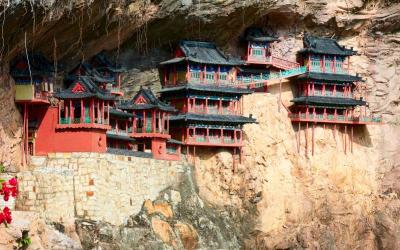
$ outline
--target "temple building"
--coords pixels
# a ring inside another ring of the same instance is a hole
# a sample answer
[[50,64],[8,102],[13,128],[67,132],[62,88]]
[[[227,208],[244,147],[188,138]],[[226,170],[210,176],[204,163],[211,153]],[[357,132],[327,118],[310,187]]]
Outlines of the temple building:
[[134,147],[135,139],[130,136],[132,132],[133,121],[134,115],[125,111],[115,108],[110,108],[109,114],[110,116],[110,123],[111,129],[107,131],[106,135],[107,139],[107,150],[112,149],[119,149],[121,152],[126,151],[134,151]]
[[[317,37],[305,35],[303,42],[305,47],[299,51],[299,58],[301,63],[306,66],[307,72],[297,77],[296,81],[294,97],[290,115],[292,122],[297,123],[300,127],[302,122],[308,129],[309,123],[312,124],[313,132],[316,123],[333,124],[336,131],[336,125],[344,124],[345,133],[347,134],[347,125],[359,125],[370,124],[380,122],[380,118],[374,118],[367,116],[366,105],[367,107],[366,97],[362,93],[355,91],[362,88],[362,79],[357,75],[351,75],[350,70],[350,57],[356,55],[356,51],[344,47],[338,44],[336,40],[328,38]],[[352,143],[353,137],[353,127],[350,126],[351,131],[350,142]],[[314,154],[314,133],[313,133],[312,151]]]
[[257,91],[267,92],[267,82],[271,80],[282,78],[296,74],[300,66],[297,62],[288,60],[284,58],[277,56],[275,49],[276,43],[280,41],[277,37],[271,36],[264,33],[262,29],[255,27],[251,27],[246,30],[242,39],[244,46],[242,46],[244,51],[242,59],[244,60],[244,65],[239,67],[238,76],[238,81],[241,85],[249,87]]
[[100,75],[102,79],[107,79],[106,85],[106,89],[110,91],[113,95],[120,96],[125,95],[121,89],[122,73],[126,72],[126,69],[117,64],[116,62],[114,63],[107,57],[104,51],[98,54],[97,54],[89,60],[90,64],[96,72]]
[[46,155],[53,152],[97,152],[102,153],[106,152],[106,131],[111,129],[109,122],[109,110],[116,98],[108,92],[100,89],[90,78],[83,76],[74,81],[68,89],[62,90],[54,93],[54,97],[59,99],[58,105],[35,110],[35,116],[40,117],[41,121],[38,128],[37,137],[41,139],[36,141],[36,146],[35,155]]
[[160,92],[162,100],[171,103],[180,113],[171,117],[171,132],[173,139],[181,141],[185,148],[187,154],[196,154],[196,148],[213,148],[222,147],[232,149],[234,156],[241,153],[243,142],[242,128],[245,123],[255,123],[255,119],[243,116],[243,104],[241,98],[244,94],[251,94],[251,90],[237,87],[237,66],[243,63],[239,60],[227,57],[218,49],[214,43],[207,42],[183,41],[179,45],[175,53],[175,58],[161,63],[160,70],[163,74],[162,81],[163,88]]
[[178,160],[180,159],[180,142],[175,140],[171,140],[171,136],[169,132],[169,123],[170,115],[176,112],[175,108],[167,104],[160,101],[153,93],[150,89],[141,88],[139,91],[131,100],[123,102],[117,105],[117,108],[128,112],[133,115],[131,131],[129,133],[130,137],[134,138],[135,140],[134,150],[136,151],[152,153],[155,159]]
[[31,54],[19,56],[12,60],[10,67],[10,73],[15,81],[15,103],[22,109],[23,117],[22,149],[23,160],[22,164],[26,164],[28,160],[28,155],[33,155],[36,149],[35,147],[37,135],[37,126],[42,121],[35,116],[36,109],[41,109],[46,108],[50,105],[49,98],[52,94],[54,85],[53,78],[55,71],[54,65],[52,64],[41,54],[31,53]]

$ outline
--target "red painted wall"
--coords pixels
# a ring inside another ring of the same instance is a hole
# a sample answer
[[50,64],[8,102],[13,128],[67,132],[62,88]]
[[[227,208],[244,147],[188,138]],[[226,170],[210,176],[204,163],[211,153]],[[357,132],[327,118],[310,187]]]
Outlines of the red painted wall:
[[166,140],[161,138],[153,138],[151,143],[153,156],[155,159],[166,160],[176,160],[174,161],[180,160],[180,153],[178,154],[169,154],[167,153],[166,144]]
[[55,129],[58,119],[58,107],[48,107],[50,108],[35,109],[35,115],[42,118],[38,126],[36,142],[36,155],[46,155],[53,152],[106,152],[106,131],[99,129]]

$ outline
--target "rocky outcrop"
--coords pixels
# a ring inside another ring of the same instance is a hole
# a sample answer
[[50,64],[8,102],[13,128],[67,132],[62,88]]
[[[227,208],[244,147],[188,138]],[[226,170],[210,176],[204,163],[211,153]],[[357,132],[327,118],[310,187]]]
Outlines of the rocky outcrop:
[[[0,249],[4,250],[23,249],[46,250],[50,249],[65,250],[78,250],[82,249],[79,239],[75,231],[74,224],[72,224],[68,227],[63,226],[59,227],[46,224],[44,220],[40,219],[34,212],[27,212],[13,211],[13,222],[7,228],[1,227],[0,230]],[[32,243],[25,245],[20,242],[24,239],[28,240]]]
[[205,202],[196,193],[194,184],[189,174],[177,188],[169,188],[160,193],[159,197],[155,201],[147,200],[143,203],[142,210],[137,214],[130,217],[125,225],[117,227],[103,222],[83,220],[77,220],[77,230],[82,242],[84,249],[188,249],[239,249],[242,245],[237,236],[236,228],[232,223],[229,213]]

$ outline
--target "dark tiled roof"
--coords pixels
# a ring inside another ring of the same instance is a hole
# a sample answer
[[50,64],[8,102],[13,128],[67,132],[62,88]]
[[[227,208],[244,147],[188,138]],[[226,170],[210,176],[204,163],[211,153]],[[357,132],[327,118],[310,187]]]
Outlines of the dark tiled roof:
[[[81,76],[77,78],[76,78],[73,83],[68,87],[70,88],[55,93],[54,95],[56,98],[65,99],[78,99],[85,98],[94,97],[105,100],[115,100],[115,97],[109,92],[105,90],[100,89],[89,77],[85,76]],[[84,92],[78,92],[76,93],[72,92],[73,88],[79,83],[83,85],[82,86],[86,89],[85,90]]]
[[230,87],[226,85],[220,85],[222,86],[207,84],[186,84],[179,86],[175,87],[165,88],[160,91],[160,93],[164,93],[179,92],[190,90],[194,90],[204,92],[215,92],[224,93],[243,94],[249,94],[253,93],[253,91],[249,89],[239,88],[233,87],[234,85]]
[[121,110],[113,108],[110,108],[109,114],[111,115],[109,116],[121,117],[126,118],[130,118],[134,117],[134,115],[130,113],[125,112]]
[[[132,100],[125,102],[121,102],[118,106],[118,108],[125,110],[140,110],[153,109],[153,108],[162,110],[168,112],[176,112],[175,108],[159,100],[153,93],[150,89],[147,89],[141,88],[137,94],[132,98]],[[142,96],[146,99],[147,103],[145,104],[134,104],[138,97],[139,97]]]
[[357,76],[344,74],[324,73],[311,72],[307,72],[307,73],[301,75],[296,78],[300,80],[310,79],[323,81],[340,82],[352,82],[361,81],[362,79],[361,77]]
[[337,55],[344,56],[348,56],[355,55],[357,52],[351,49],[347,49],[343,46],[339,45],[335,39],[320,37],[313,36],[306,34],[303,39],[304,48],[298,52],[301,53],[305,53],[309,52],[319,54]]
[[115,73],[122,72],[126,72],[126,69],[122,67],[116,63],[111,62],[104,52],[104,50],[96,55],[91,59],[92,62],[96,62],[97,64],[96,68],[99,69],[104,69],[109,70]]
[[222,65],[232,65],[230,66],[242,65],[245,63],[239,59],[235,58],[231,58],[227,57],[224,53],[217,48],[216,44],[211,42],[189,41],[181,41],[179,46],[183,53],[184,53],[185,57],[180,57],[169,60],[161,63],[161,65],[177,63],[185,60],[197,63],[211,64]]
[[203,114],[199,114],[187,113],[185,114],[180,114],[173,116],[170,117],[170,121],[203,121],[212,122],[233,123],[254,123],[257,121],[253,118],[241,116],[227,115],[219,115]]
[[184,144],[180,141],[173,139],[168,139],[167,142],[168,143],[181,145]]
[[362,106],[367,105],[365,101],[348,98],[332,97],[312,96],[307,97],[305,96],[300,96],[302,97],[297,97],[292,100],[295,104],[311,105],[322,106],[326,105],[333,106]]
[[119,155],[131,156],[135,157],[148,158],[153,158],[153,154],[145,152],[137,151],[135,151],[123,149],[107,148],[107,153]]
[[29,72],[29,69],[22,70],[18,69],[16,69],[16,65],[21,61],[25,61],[27,63],[26,55],[20,55],[13,59],[10,64],[10,74],[14,77],[30,77],[31,73],[33,77],[36,76],[51,76],[55,71],[54,65],[49,61],[42,55],[37,53],[30,53],[29,55],[28,53],[29,64],[31,72]]
[[257,68],[246,66],[242,66],[238,68],[240,73],[258,74],[269,74],[270,72],[271,71],[265,68]]
[[128,136],[124,135],[115,134],[107,132],[106,137],[110,139],[118,140],[131,141],[135,141],[135,139]]
[[262,30],[262,29],[254,27],[249,27],[245,32],[245,40],[253,42],[271,42],[278,41],[280,40],[276,37],[266,35]]
[[85,71],[85,74],[84,75],[89,77],[94,81],[98,83],[104,83],[115,82],[115,79],[113,78],[106,78],[101,75],[96,69],[92,67],[92,65],[86,62],[84,62],[80,64],[72,71],[71,71],[70,75],[70,76],[67,78],[72,79],[80,76],[75,75],[71,75],[75,73],[75,71],[81,68]]

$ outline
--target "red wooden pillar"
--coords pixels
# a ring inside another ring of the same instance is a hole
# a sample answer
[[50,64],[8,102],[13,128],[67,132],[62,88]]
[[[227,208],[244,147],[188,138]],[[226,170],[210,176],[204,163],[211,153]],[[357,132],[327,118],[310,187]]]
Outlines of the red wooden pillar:
[[128,120],[126,120],[125,123],[125,130],[127,131],[125,131],[127,135],[128,133]]
[[334,56],[333,65],[333,71],[331,72],[336,73],[336,56]]
[[67,120],[69,113],[70,115],[69,102],[70,100],[64,100],[64,118]]
[[314,97],[315,93],[315,82],[312,82],[312,94]]
[[93,98],[90,98],[90,105],[89,109],[90,123],[94,123],[94,102]]
[[165,67],[163,71],[164,75],[164,86],[166,86],[168,84],[167,79],[167,70]]
[[58,122],[60,125],[61,121],[61,102],[58,102]]
[[132,134],[136,132],[136,115],[135,115],[132,120],[133,121],[132,124],[133,122],[132,127]]
[[326,91],[325,93],[326,89],[326,85],[327,84],[323,83],[322,88],[322,96],[325,96],[326,95]]
[[173,84],[176,85],[177,85],[177,73],[176,66],[174,63],[173,68],[174,72],[173,73]]
[[208,97],[206,97],[205,102],[205,113],[208,114],[209,113],[208,104]]
[[219,84],[220,74],[220,65],[218,65],[217,77],[216,81],[218,85]]
[[169,133],[169,113],[166,114],[167,118],[167,133]]
[[151,121],[152,119],[152,123],[151,126],[152,124],[151,128],[153,133],[157,132],[155,130],[156,125],[155,127],[156,116],[155,112],[157,111],[153,110],[152,109],[151,115],[152,113]]
[[209,128],[206,128],[206,142],[209,143],[210,142],[209,137]]
[[222,99],[220,98],[219,100],[218,113],[221,114],[222,114]]
[[71,120],[70,122],[71,124],[74,123],[74,109],[72,103],[73,102],[71,98],[69,105],[70,113],[70,120]]
[[143,124],[142,133],[146,133],[146,131],[147,125],[146,127],[147,123],[146,114],[145,110],[143,110]]
[[187,63],[187,70],[186,79],[188,83],[190,82],[191,78],[190,67],[189,63]]
[[206,83],[206,79],[207,69],[205,64],[204,67],[204,73],[203,82]]
[[325,64],[325,55],[323,55],[322,62],[322,70],[325,74],[326,71]]
[[80,122],[83,123],[84,123],[84,110],[85,112],[84,108],[84,104],[83,99],[80,100],[81,108],[81,113]]
[[105,105],[104,100],[101,100],[101,108],[102,120],[102,124],[105,124]]
[[222,127],[220,130],[220,136],[221,144],[225,143],[224,142],[223,138],[224,140],[223,136],[224,137],[223,131]]

